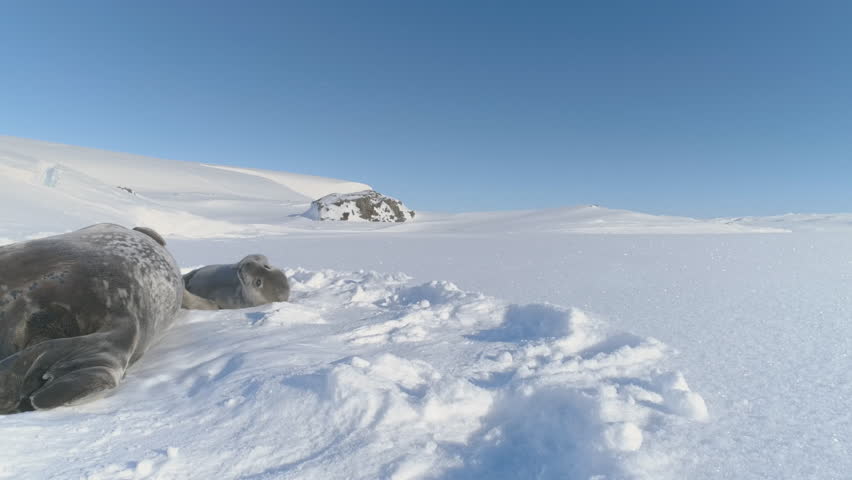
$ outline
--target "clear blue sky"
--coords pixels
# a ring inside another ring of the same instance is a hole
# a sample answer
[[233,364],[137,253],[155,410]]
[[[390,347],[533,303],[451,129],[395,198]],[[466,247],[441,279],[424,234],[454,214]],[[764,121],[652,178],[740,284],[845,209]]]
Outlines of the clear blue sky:
[[0,2],[0,133],[167,158],[275,169],[363,181],[422,210],[485,210],[550,207],[593,203],[648,212],[700,216],[852,211],[852,2],[846,1],[617,1],[557,2],[392,1],[146,2],[106,1]]

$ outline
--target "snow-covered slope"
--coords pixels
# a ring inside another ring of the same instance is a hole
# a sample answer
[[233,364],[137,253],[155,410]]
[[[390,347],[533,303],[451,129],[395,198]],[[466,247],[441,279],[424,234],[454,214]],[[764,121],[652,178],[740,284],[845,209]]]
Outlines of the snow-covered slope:
[[[297,174],[160,159],[18,138],[0,136],[0,202],[8,207],[0,210],[0,239],[19,240],[49,232],[58,233],[105,221],[123,224],[147,225],[166,235],[186,238],[247,237],[284,234],[308,230],[314,233],[339,234],[341,228],[359,231],[389,228],[385,225],[342,226],[338,225],[317,225],[300,216],[309,209],[311,200],[333,193],[349,193],[372,188],[361,183]],[[753,227],[679,217],[666,217],[595,207],[579,207],[537,211],[502,212],[448,215],[435,213],[419,215],[415,223],[396,227],[402,230],[440,233],[476,233],[538,231],[570,233],[735,233],[777,231],[766,227]]]
[[350,193],[372,189],[369,185],[360,183],[315,176],[255,169],[213,165],[204,165],[212,168],[252,175],[268,179],[299,193],[304,196],[311,199],[317,199],[331,193]]
[[187,192],[209,194],[231,194],[249,198],[258,198],[283,201],[303,201],[309,197],[256,174],[245,174],[222,171],[199,163],[168,160],[142,156],[4,136],[0,136],[0,154],[5,161],[35,164],[45,169],[58,165],[78,171],[109,186],[125,186],[145,194],[162,192],[166,193]]
[[166,234],[192,238],[218,236],[222,237],[280,233],[282,224],[292,215],[297,215],[307,210],[315,195],[323,195],[340,190],[370,188],[362,184],[331,179],[257,170],[245,171],[225,170],[197,163],[176,161],[0,136],[0,202],[8,207],[0,210],[0,237],[8,236],[3,229],[31,235],[43,232],[63,232],[87,224],[106,221],[124,224],[146,224]]

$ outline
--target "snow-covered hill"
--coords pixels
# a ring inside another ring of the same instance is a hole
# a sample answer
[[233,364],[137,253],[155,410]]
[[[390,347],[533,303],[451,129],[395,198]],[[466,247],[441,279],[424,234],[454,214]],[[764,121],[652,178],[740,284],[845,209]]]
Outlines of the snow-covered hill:
[[164,233],[179,263],[185,267],[232,262],[249,253],[264,253],[291,276],[293,302],[242,310],[182,313],[173,329],[130,370],[121,386],[99,401],[51,411],[0,416],[0,478],[313,479],[523,478],[672,479],[842,478],[852,467],[852,419],[843,413],[852,380],[843,360],[851,347],[848,319],[852,310],[852,261],[844,234],[786,233],[796,222],[668,217],[590,206],[531,211],[450,214],[418,212],[415,222],[395,225],[311,221],[301,216],[314,196],[370,188],[361,183],[276,172],[155,159],[0,136],[0,243],[71,230],[100,221],[150,226]]
[[280,233],[288,217],[307,211],[315,195],[369,189],[369,185],[339,180],[278,172],[220,167],[190,162],[176,161],[0,136],[0,203],[7,206],[0,211],[0,237],[9,237],[10,233],[30,235],[46,232],[63,232],[88,224],[105,221],[123,224],[146,224],[165,234],[193,238],[239,236]]
[[[279,235],[308,230],[315,234],[338,234],[341,229],[358,231],[390,228],[386,225],[319,225],[300,216],[309,209],[311,200],[333,193],[352,193],[372,188],[362,183],[306,175],[160,159],[17,138],[0,136],[0,204],[7,206],[0,210],[0,238],[9,241],[64,232],[97,222],[110,222],[129,225],[147,225],[168,236],[191,238],[253,237],[263,235]],[[681,217],[667,217],[590,206],[536,211],[455,214],[423,213],[413,224],[394,226],[395,231],[414,231],[438,233],[474,233],[546,231],[568,233],[668,233],[689,234],[763,232],[779,230],[761,226],[749,226]]]

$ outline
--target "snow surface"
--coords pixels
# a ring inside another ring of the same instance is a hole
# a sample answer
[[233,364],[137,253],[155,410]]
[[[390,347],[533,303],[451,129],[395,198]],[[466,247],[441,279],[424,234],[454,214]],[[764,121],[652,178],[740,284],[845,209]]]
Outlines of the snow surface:
[[283,185],[311,199],[317,199],[331,193],[352,193],[372,189],[369,185],[360,183],[315,176],[247,168],[213,165],[205,165],[213,168],[259,176]]
[[123,224],[145,224],[166,235],[195,238],[222,237],[283,233],[282,222],[307,210],[315,197],[338,191],[363,190],[367,185],[339,180],[246,169],[224,169],[197,163],[176,161],[0,136],[0,203],[7,206],[0,211],[0,237],[8,237],[7,233],[63,232],[75,229],[81,224],[106,221]]
[[611,332],[601,321],[581,311],[543,304],[518,305],[462,290],[445,280],[413,285],[405,274],[289,270],[294,302],[234,311],[184,312],[178,325],[129,372],[123,384],[108,397],[85,405],[0,418],[2,473],[9,478],[416,478],[588,478],[592,476],[660,478],[672,470],[678,457],[665,444],[666,430],[708,419],[702,396],[691,391],[679,373],[661,369],[671,350],[656,340]]
[[708,220],[655,216],[591,206],[537,211],[459,214],[426,213],[410,224],[387,225],[314,222],[298,216],[309,201],[298,191],[262,176],[204,166],[0,137],[0,242],[20,241],[110,220],[132,227],[140,220],[167,233],[170,250],[187,270],[204,264],[232,262],[249,253],[266,253],[273,264],[286,268],[293,286],[293,302],[242,310],[183,312],[171,331],[129,370],[123,383],[102,400],[50,411],[0,416],[0,478],[309,478],[580,478],[584,479],[665,478],[683,479],[848,478],[852,468],[852,417],[847,412],[852,386],[850,318],[852,314],[852,259],[848,233],[801,232],[795,222]]

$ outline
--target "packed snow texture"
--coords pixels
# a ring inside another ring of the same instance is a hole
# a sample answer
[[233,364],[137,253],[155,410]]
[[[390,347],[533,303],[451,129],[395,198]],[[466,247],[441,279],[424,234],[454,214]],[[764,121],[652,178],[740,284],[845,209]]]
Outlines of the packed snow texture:
[[243,310],[183,313],[177,325],[131,369],[122,385],[105,398],[79,406],[0,418],[0,474],[8,478],[317,478],[592,478],[670,478],[684,452],[670,449],[666,441],[669,431],[709,419],[703,397],[691,391],[681,374],[665,367],[672,350],[654,339],[612,332],[598,319],[582,311],[545,304],[511,304],[483,294],[467,292],[444,280],[415,285],[401,273],[289,270],[294,301]]
[[312,202],[309,210],[305,213],[306,217],[316,220],[347,221],[398,222],[404,222],[412,220],[416,213],[409,209],[400,201],[394,198],[386,196],[372,190],[363,191],[345,194],[329,194]]

